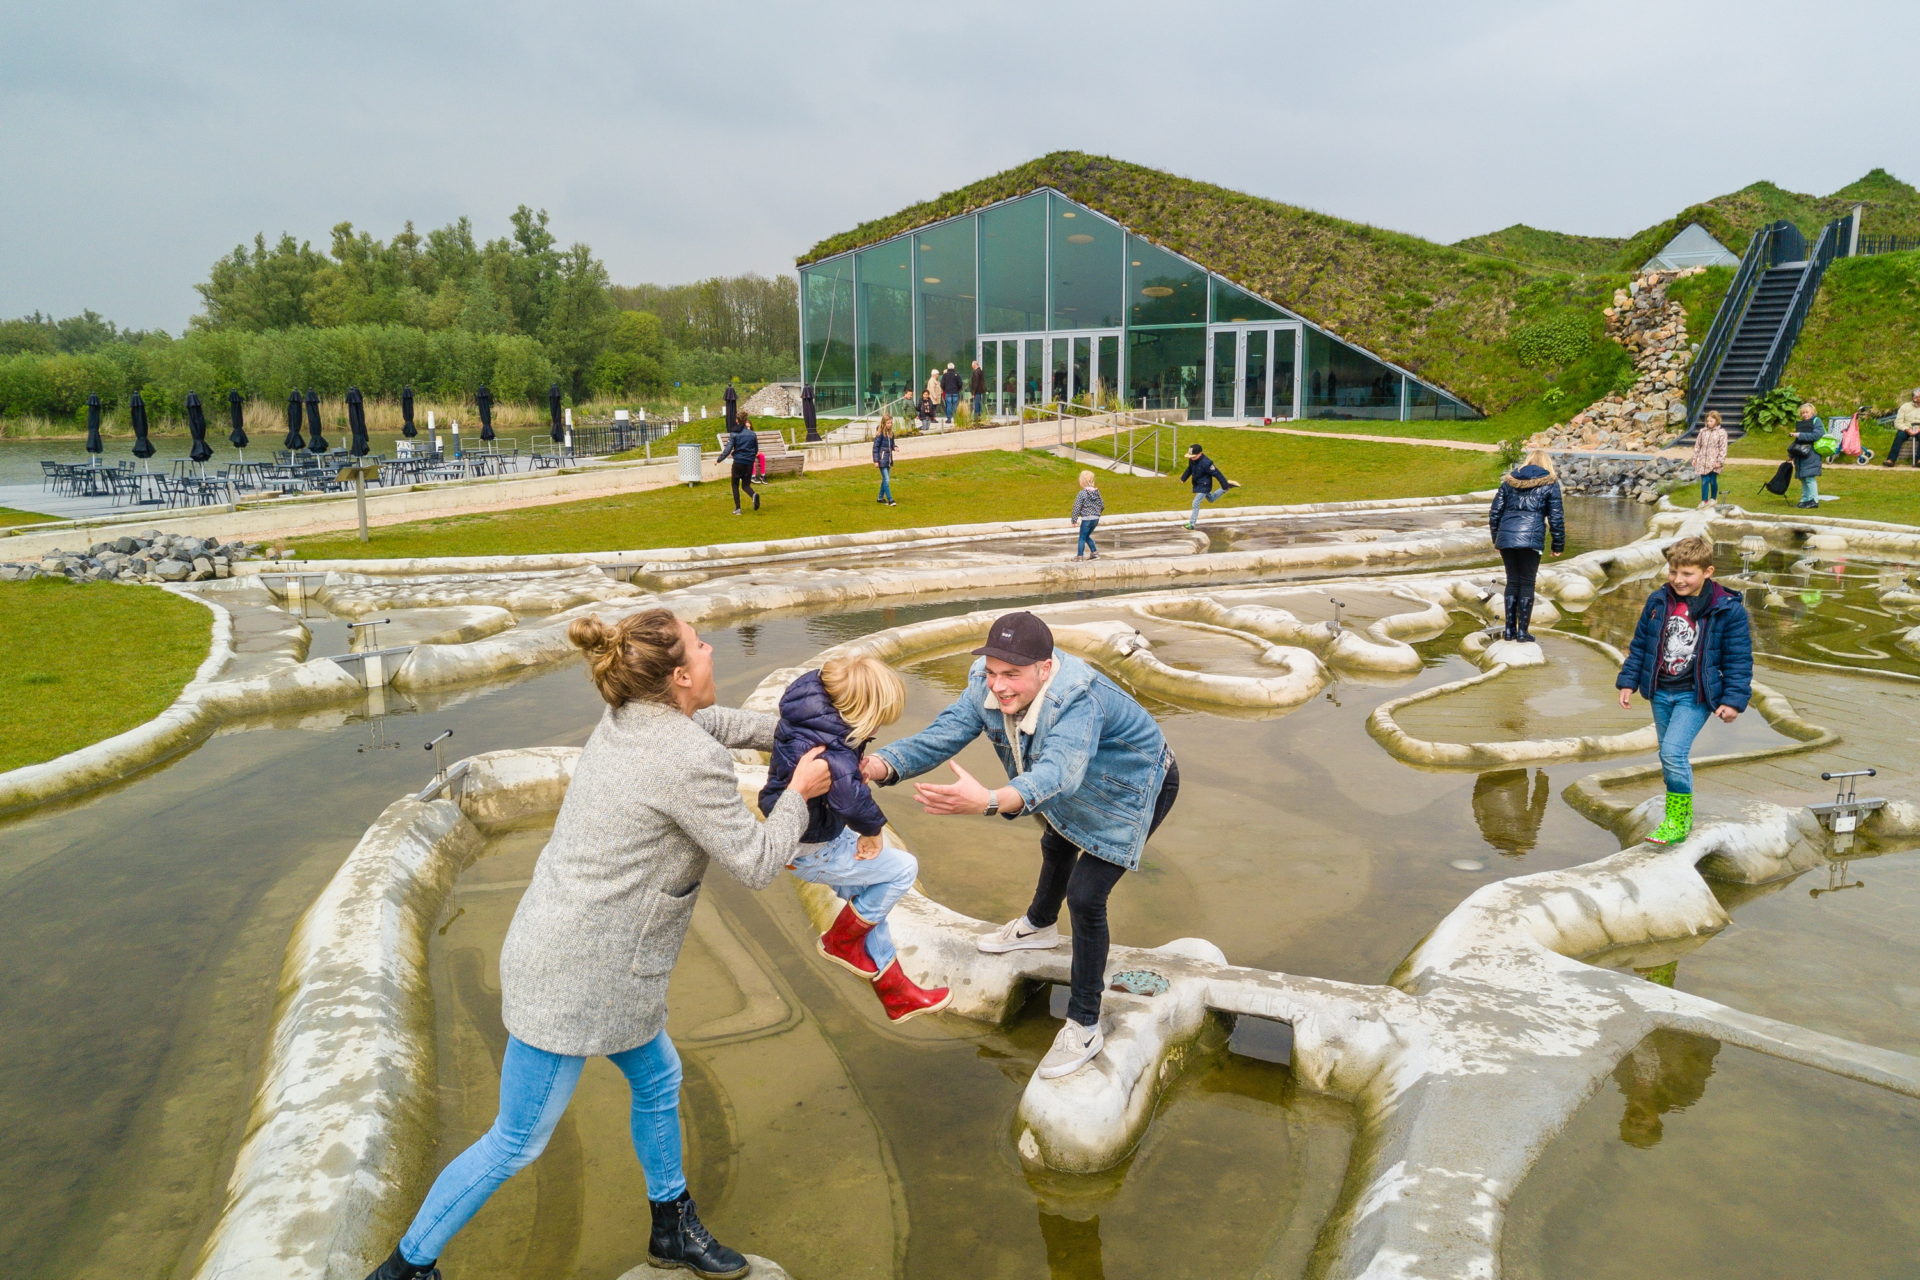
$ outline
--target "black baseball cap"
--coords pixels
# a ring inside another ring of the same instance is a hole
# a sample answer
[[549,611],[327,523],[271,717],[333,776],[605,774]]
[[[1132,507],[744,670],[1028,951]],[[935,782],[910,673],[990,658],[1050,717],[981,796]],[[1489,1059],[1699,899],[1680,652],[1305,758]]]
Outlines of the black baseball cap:
[[1021,611],[1001,616],[991,625],[986,643],[970,652],[974,655],[993,658],[1019,666],[1028,666],[1053,657],[1054,647],[1052,632],[1046,623],[1031,612]]

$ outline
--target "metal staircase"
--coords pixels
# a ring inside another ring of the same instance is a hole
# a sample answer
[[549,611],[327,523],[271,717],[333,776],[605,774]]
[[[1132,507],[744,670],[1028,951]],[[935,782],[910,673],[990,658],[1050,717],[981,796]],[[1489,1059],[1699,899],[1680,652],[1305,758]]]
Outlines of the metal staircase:
[[1825,270],[1834,257],[1846,254],[1855,214],[1848,214],[1825,225],[1811,253],[1803,236],[1791,222],[1777,221],[1756,233],[1689,372],[1687,431],[1675,443],[1691,443],[1708,410],[1717,410],[1731,438],[1745,434],[1740,420],[1748,398],[1772,389],[1778,383]]

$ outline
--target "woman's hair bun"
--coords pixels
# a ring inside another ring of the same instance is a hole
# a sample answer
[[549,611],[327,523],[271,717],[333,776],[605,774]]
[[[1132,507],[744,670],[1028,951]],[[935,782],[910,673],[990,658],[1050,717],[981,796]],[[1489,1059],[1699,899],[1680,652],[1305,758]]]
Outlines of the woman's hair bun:
[[618,633],[597,616],[589,615],[575,620],[568,626],[568,640],[576,647],[596,658],[610,651],[618,643]]

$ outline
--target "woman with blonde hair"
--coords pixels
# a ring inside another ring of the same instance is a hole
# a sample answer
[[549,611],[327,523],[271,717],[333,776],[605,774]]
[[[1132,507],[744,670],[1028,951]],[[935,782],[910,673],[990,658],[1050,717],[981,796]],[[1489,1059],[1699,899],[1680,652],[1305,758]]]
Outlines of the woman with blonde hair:
[[1550,456],[1543,448],[1531,448],[1520,465],[1504,478],[1489,508],[1490,534],[1506,568],[1505,607],[1502,639],[1534,643],[1529,630],[1538,567],[1550,530],[1552,552],[1557,558],[1565,548],[1565,532],[1562,493]]
[[899,720],[907,696],[901,677],[877,657],[854,655],[836,657],[794,679],[783,695],[767,782],[759,796],[763,811],[772,812],[790,786],[796,761],[808,750],[824,749],[833,782],[825,795],[809,802],[809,824],[790,868],[800,879],[829,886],[846,904],[816,946],[825,958],[872,984],[889,1021],[897,1022],[946,1007],[951,997],[948,988],[922,989],[904,973],[891,938],[886,916],[917,880],[918,864],[913,855],[885,841],[886,818],[862,775],[861,759],[880,728]]
[[649,609],[610,624],[594,616],[575,620],[568,629],[608,707],[579,757],[564,802],[508,930],[500,960],[502,1014],[509,1036],[501,1064],[499,1113],[488,1133],[443,1168],[398,1246],[368,1280],[422,1280],[439,1275],[434,1263],[444,1247],[512,1174],[533,1161],[551,1139],[589,1057],[607,1056],[627,1078],[632,1092],[631,1136],[645,1173],[651,1210],[648,1262],[721,1279],[746,1275],[744,1255],[717,1242],[699,1219],[681,1168],[680,1060],[665,1030],[667,989],[709,862],[717,861],[750,888],[765,888],[797,851],[808,822],[807,800],[825,793],[832,777],[817,748],[796,761],[788,794],[758,823],[741,803],[730,748],[770,749],[776,723],[771,715],[716,706],[711,646],[665,609]]

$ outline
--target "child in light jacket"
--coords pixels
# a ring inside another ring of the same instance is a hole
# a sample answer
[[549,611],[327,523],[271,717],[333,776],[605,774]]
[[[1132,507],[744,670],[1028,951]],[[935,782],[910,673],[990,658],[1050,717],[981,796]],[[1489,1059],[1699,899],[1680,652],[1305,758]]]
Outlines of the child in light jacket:
[[1103,514],[1103,500],[1091,470],[1083,470],[1079,476],[1079,489],[1073,505],[1070,522],[1077,523],[1079,530],[1075,559],[1098,559],[1099,554],[1093,540],[1093,532]]
[[1696,436],[1691,459],[1691,466],[1700,479],[1701,507],[1711,505],[1717,501],[1719,489],[1719,474],[1726,462],[1729,438],[1721,423],[1721,416],[1717,410],[1709,410],[1706,415],[1702,426]]

